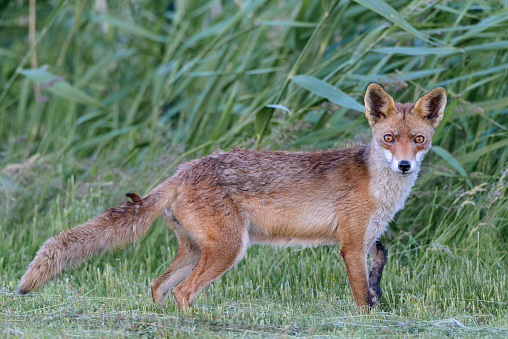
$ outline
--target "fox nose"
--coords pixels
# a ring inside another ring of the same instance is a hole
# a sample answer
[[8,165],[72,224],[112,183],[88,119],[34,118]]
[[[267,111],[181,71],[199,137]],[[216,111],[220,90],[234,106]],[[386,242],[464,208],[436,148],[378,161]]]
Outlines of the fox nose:
[[410,170],[411,166],[410,162],[406,160],[399,161],[398,168],[403,171],[407,171]]

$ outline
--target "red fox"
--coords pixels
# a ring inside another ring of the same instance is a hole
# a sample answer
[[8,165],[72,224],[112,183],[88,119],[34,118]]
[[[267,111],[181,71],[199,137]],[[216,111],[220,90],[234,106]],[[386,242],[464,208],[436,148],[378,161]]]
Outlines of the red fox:
[[[366,116],[372,129],[372,140],[366,145],[348,149],[305,152],[253,151],[234,148],[230,151],[219,151],[181,165],[175,174],[143,197],[133,193],[126,194],[131,200],[98,215],[83,224],[62,231],[45,242],[21,279],[17,292],[23,294],[33,291],[61,272],[64,267],[77,263],[109,248],[114,248],[142,237],[155,219],[162,214],[169,227],[174,230],[178,239],[178,252],[168,270],[150,283],[153,301],[163,305],[172,290],[179,308],[186,309],[191,306],[196,296],[203,288],[241,260],[250,243],[266,243],[278,245],[299,245],[340,244],[339,251],[344,260],[353,296],[357,306],[376,306],[381,296],[380,280],[386,261],[386,252],[379,238],[397,211],[401,209],[417,177],[423,157],[430,148],[434,130],[442,118],[446,102],[446,94],[444,88],[437,88],[426,94],[414,104],[395,103],[391,96],[379,85],[371,83],[366,90],[365,99]],[[367,264],[368,253],[372,258],[369,271]]]

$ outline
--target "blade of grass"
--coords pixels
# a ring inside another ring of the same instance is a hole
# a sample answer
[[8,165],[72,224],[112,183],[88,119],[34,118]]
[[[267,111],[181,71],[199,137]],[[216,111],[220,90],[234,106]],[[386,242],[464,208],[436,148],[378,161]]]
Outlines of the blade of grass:
[[47,90],[56,95],[67,100],[100,107],[103,105],[100,102],[68,83],[63,77],[55,75],[43,68],[37,69],[23,69],[18,72],[41,86],[41,90]]
[[399,13],[384,1],[380,0],[353,0],[357,3],[382,16],[402,29],[427,42],[432,43],[429,38],[409,24]]
[[473,186],[465,170],[456,158],[452,156],[449,152],[441,147],[437,146],[433,146],[432,145],[431,150],[438,155],[456,170],[461,176],[465,178],[471,189]]
[[298,75],[291,78],[293,82],[319,96],[326,98],[337,105],[349,108],[360,112],[364,112],[365,108],[345,93],[340,90],[321,80],[307,75]]

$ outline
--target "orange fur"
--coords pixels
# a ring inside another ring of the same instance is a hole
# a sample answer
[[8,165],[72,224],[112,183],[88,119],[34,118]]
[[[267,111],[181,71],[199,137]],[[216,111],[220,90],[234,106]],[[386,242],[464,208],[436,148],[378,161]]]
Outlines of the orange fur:
[[[176,174],[155,188],[145,197],[129,194],[132,201],[110,209],[81,225],[65,230],[46,241],[28,268],[18,287],[18,293],[29,293],[60,273],[64,267],[77,263],[107,248],[113,248],[132,241],[142,236],[156,217],[163,213],[164,219],[177,235],[179,247],[176,257],[166,272],[154,280],[151,285],[153,301],[164,304],[168,295],[172,290],[179,308],[185,309],[189,307],[200,290],[242,259],[249,243],[269,243],[277,245],[296,245],[340,244],[340,253],[344,260],[354,298],[358,306],[371,306],[377,304],[381,295],[380,280],[386,260],[386,251],[378,238],[394,215],[402,206],[416,178],[423,155],[429,149],[433,130],[442,118],[446,97],[443,89],[438,88],[424,96],[415,104],[397,104],[379,85],[371,84],[365,94],[366,114],[373,131],[373,140],[367,145],[349,149],[308,152],[250,151],[234,148],[230,152],[219,151],[199,159],[182,164]],[[367,255],[370,251],[372,260],[369,272],[367,265]],[[416,143],[417,137],[422,136],[426,142]],[[392,137],[390,142],[385,141],[388,134]]]

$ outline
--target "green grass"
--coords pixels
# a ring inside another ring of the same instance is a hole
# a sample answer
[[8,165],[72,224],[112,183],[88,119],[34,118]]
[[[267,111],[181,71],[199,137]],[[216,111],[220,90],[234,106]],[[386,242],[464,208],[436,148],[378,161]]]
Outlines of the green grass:
[[[397,336],[508,337],[508,41],[508,6],[502,1],[389,1],[396,12],[379,0],[324,2],[298,0],[278,1],[213,2],[199,0],[175,3],[163,1],[109,2],[105,12],[92,1],[37,1],[36,22],[27,18],[28,2],[0,2],[0,238],[0,334],[8,337],[229,336]],[[105,254],[75,268],[29,296],[17,296],[12,292],[40,245],[52,235],[123,201],[125,191],[145,192],[175,171],[177,163],[231,146],[268,149],[318,149],[366,142],[371,132],[361,107],[364,90],[370,82],[379,82],[399,101],[413,101],[438,85],[448,90],[448,104],[444,119],[438,127],[422,173],[407,202],[382,238],[390,256],[382,282],[384,294],[379,307],[372,311],[356,310],[337,247],[294,248],[250,247],[244,260],[199,295],[190,313],[180,313],[172,299],[164,308],[152,304],[148,284],[168,267],[176,251],[176,239],[160,219],[136,245]],[[28,23],[36,23],[35,48],[29,48]],[[33,83],[39,83],[42,97],[37,100]],[[35,50],[38,66],[32,63]]]

